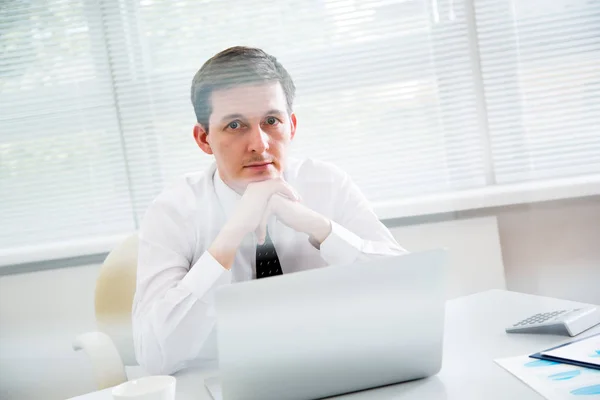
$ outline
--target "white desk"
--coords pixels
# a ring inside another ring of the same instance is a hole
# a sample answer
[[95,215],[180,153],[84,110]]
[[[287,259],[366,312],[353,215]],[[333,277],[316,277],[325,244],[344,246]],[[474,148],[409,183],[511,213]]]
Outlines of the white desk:
[[[446,312],[443,365],[441,372],[433,377],[416,381],[335,397],[333,399],[363,400],[392,399],[517,399],[521,400],[534,399],[543,399],[538,394],[492,361],[497,358],[507,357],[531,353],[568,341],[570,337],[562,336],[523,334],[506,334],[503,328],[523,318],[539,312],[570,308],[583,305],[580,303],[499,290],[493,290],[452,300],[447,303]],[[215,371],[199,370],[187,370],[177,374],[177,400],[212,400],[211,396],[205,388],[203,382],[204,377],[215,375]],[[71,399],[73,400],[112,400],[110,388]],[[596,326],[582,335],[600,332],[600,326]]]

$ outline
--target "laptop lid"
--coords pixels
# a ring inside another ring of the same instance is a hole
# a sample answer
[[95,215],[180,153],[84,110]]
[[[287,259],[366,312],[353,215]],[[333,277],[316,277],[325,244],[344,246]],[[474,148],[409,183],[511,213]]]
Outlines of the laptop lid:
[[437,373],[441,367],[444,317],[444,270],[446,254],[442,249],[389,257],[342,266],[332,266],[221,287],[216,293],[217,331],[220,375],[224,400],[249,399],[303,399],[318,398],[426,377]]

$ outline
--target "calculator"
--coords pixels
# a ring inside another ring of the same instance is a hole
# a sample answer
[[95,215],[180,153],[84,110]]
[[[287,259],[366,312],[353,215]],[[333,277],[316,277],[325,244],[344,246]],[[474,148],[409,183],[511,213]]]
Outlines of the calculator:
[[506,328],[506,333],[544,333],[574,336],[600,323],[600,307],[587,307],[574,309],[560,310],[535,314]]

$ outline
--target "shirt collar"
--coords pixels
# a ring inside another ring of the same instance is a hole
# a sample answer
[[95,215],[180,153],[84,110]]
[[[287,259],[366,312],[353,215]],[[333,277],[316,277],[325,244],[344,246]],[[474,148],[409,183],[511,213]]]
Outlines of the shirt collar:
[[215,192],[218,200],[222,207],[227,218],[231,217],[237,203],[241,199],[241,195],[236,192],[227,185],[221,178],[218,169],[215,169],[213,177],[214,184],[215,188]]

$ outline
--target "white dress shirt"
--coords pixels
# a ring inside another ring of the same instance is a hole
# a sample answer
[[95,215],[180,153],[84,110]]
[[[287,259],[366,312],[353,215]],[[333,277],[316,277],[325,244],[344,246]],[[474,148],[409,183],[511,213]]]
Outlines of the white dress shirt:
[[[214,292],[219,286],[255,279],[256,236],[248,234],[237,251],[231,270],[227,270],[213,258],[207,250],[232,213],[241,197],[221,180],[214,164],[207,171],[186,175],[164,190],[151,204],[144,218],[139,234],[139,253],[136,291],[133,304],[133,334],[137,360],[146,371],[154,374],[171,373],[191,364],[215,361],[217,356],[215,327]],[[379,220],[360,191],[344,172],[330,164],[309,159],[303,160],[289,159],[283,177],[301,196],[303,204],[331,220],[333,230],[317,250],[310,242],[306,234],[296,232],[273,218],[269,219],[268,230],[275,247],[284,274],[335,264],[346,264],[376,256],[397,255],[405,252],[396,242],[390,232]]]

